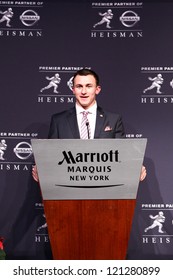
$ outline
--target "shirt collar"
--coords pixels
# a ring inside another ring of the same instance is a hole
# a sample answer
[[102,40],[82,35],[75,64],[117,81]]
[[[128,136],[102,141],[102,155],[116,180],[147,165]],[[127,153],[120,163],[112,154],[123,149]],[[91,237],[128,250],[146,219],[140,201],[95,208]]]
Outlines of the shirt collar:
[[[96,114],[97,106],[97,102],[95,102],[90,108],[86,110],[86,111],[90,112],[88,113]],[[76,103],[75,105],[76,109],[76,113],[79,114],[81,114],[84,110],[85,112],[84,108],[80,106],[80,105]]]

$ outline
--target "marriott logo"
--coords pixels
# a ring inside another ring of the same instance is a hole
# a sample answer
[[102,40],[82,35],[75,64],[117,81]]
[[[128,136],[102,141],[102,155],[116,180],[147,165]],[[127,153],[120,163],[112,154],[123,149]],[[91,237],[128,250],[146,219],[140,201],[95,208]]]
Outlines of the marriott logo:
[[62,160],[58,162],[58,165],[62,165],[63,163],[72,164],[80,163],[95,162],[119,162],[119,152],[118,150],[112,151],[114,150],[110,150],[108,153],[104,152],[105,153],[79,153],[73,154],[72,151],[67,151],[69,152],[64,151],[62,152],[63,158]]

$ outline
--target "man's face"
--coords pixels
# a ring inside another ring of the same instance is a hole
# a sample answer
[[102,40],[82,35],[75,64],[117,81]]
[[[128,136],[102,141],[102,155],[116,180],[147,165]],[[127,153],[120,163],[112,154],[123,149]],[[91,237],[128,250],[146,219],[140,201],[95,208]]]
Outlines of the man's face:
[[74,96],[75,94],[77,104],[81,106],[85,109],[87,109],[89,108],[95,103],[96,95],[100,93],[101,87],[96,85],[96,81],[94,77],[95,76],[90,75],[84,76],[77,75],[74,80],[73,91]]

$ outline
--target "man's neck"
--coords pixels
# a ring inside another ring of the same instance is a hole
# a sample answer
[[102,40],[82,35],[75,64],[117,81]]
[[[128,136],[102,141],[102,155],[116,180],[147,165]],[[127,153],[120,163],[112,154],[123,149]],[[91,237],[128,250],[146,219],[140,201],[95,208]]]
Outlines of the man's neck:
[[95,100],[94,104],[89,107],[86,108],[81,106],[81,105],[77,103],[76,102],[75,107],[78,108],[78,110],[83,110],[87,111],[92,110],[95,108],[97,108],[97,103]]

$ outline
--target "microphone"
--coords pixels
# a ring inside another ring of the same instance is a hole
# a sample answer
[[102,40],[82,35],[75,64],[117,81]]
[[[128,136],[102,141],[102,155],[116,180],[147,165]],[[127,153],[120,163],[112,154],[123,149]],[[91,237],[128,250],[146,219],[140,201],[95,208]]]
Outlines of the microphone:
[[89,125],[89,121],[87,119],[86,123],[88,136],[88,139],[90,139],[90,132]]

